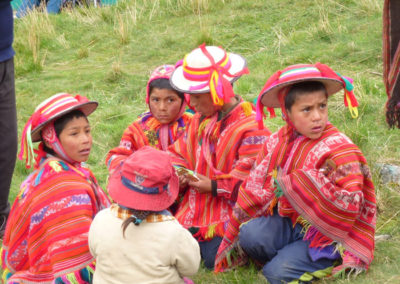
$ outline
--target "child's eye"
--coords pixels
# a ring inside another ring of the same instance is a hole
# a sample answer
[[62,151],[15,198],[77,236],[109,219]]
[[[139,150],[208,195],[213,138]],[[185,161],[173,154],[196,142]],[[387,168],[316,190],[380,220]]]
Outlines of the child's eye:
[[304,112],[309,112],[310,111],[310,107],[306,107],[301,110]]
[[91,133],[91,129],[86,129],[85,132],[86,134],[90,134]]
[[170,103],[174,102],[176,100],[172,98],[169,98],[168,101]]
[[320,105],[320,108],[323,109],[327,107],[327,105],[328,104],[324,103]]

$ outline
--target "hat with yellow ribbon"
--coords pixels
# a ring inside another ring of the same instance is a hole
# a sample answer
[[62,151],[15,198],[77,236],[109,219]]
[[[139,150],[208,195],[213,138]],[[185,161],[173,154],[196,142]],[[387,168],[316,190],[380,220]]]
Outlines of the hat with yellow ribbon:
[[194,94],[211,93],[214,105],[222,106],[226,102],[228,102],[234,95],[232,84],[235,81],[241,76],[249,73],[247,68],[245,59],[240,55],[232,53],[227,53],[223,48],[215,46],[207,46],[204,43],[185,56],[181,65],[177,66],[170,79],[170,82],[173,88],[183,93]]

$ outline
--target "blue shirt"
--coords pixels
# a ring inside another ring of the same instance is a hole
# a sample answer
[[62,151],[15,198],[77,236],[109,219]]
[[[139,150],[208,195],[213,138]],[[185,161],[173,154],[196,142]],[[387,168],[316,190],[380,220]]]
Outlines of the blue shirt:
[[14,56],[14,51],[12,47],[13,39],[13,13],[11,5],[9,0],[0,0],[0,62],[6,61]]

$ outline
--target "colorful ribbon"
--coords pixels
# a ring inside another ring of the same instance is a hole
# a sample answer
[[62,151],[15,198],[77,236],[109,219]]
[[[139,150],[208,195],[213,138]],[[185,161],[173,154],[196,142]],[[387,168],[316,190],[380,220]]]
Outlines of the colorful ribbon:
[[233,90],[231,82],[223,76],[236,77],[249,73],[247,66],[240,71],[234,74],[229,73],[232,64],[227,53],[224,50],[224,55],[222,59],[216,63],[211,55],[206,48],[205,44],[198,46],[206,57],[207,57],[211,64],[209,67],[199,68],[187,66],[187,55],[183,62],[183,75],[188,80],[198,82],[203,82],[195,86],[191,86],[189,90],[193,91],[200,90],[208,86],[213,100],[214,105],[222,106],[224,103],[229,102],[231,98],[235,96]]

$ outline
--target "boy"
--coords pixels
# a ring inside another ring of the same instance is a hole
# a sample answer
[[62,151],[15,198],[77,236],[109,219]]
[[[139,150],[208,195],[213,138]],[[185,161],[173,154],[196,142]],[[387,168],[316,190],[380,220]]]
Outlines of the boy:
[[175,70],[170,79],[171,84],[176,90],[190,94],[190,104],[196,111],[191,123],[183,136],[170,146],[169,150],[176,165],[194,171],[199,180],[189,180],[187,176],[180,177],[181,193],[182,197],[175,216],[184,227],[190,229],[199,242],[202,256],[205,266],[211,270],[214,266],[215,256],[224,233],[224,224],[229,221],[239,186],[249,173],[257,154],[269,132],[265,129],[259,130],[255,118],[255,114],[250,103],[244,101],[238,96],[233,93],[232,82],[248,72],[244,58],[236,54],[228,53],[220,47],[212,46],[207,46],[203,44],[185,57],[183,64]]
[[[319,63],[314,65],[294,65],[276,73],[268,80],[258,99],[258,112],[262,111],[261,104],[270,108],[280,107],[287,124],[269,137],[258,157],[255,167],[251,172],[245,186],[240,187],[237,203],[216,261],[218,272],[226,269],[230,260],[237,264],[243,262],[243,253],[232,260],[231,253],[239,244],[246,254],[263,266],[263,274],[271,284],[294,281],[307,281],[350,269],[357,272],[367,269],[373,258],[376,211],[375,194],[370,172],[365,158],[356,145],[328,121],[327,98],[344,87],[346,91],[352,90],[349,80],[339,76],[327,66]],[[345,92],[345,98],[355,115],[357,103],[352,92]]]

